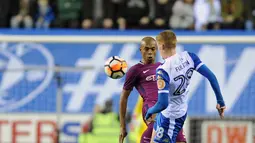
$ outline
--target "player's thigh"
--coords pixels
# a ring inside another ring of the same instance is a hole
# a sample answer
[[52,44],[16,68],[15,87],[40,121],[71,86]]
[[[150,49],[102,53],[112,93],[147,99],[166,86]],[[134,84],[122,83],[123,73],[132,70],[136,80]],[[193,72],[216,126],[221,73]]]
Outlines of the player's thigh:
[[187,142],[186,139],[185,135],[183,131],[183,129],[181,129],[178,134],[176,138],[176,143],[186,143]]
[[154,138],[153,137],[154,142],[159,143],[175,143],[179,132],[180,132],[183,126],[184,122],[186,118],[186,115],[183,116],[183,117],[176,119],[166,118],[163,114],[159,113],[157,117],[156,125],[154,125],[156,132],[156,134]]
[[186,115],[188,114],[185,114],[185,115],[179,118],[173,120],[174,124],[174,128],[172,136],[172,138],[171,138],[173,142],[185,142],[186,140],[186,139],[183,133],[183,128],[182,130],[185,121],[186,119]]
[[143,133],[141,137],[141,139],[140,143],[150,143],[153,130],[153,124],[155,123],[151,122],[147,127],[147,128]]
[[[146,102],[143,104],[142,111],[143,118],[145,118],[145,116],[149,108],[150,108],[155,104],[151,102]],[[155,116],[156,115],[152,116],[155,117]]]
[[157,130],[153,129],[151,137],[151,142],[149,143],[155,143],[153,139],[154,139],[156,135],[156,131]]
[[169,119],[165,117],[160,113],[157,115],[156,122],[154,124],[154,130],[155,132],[153,138],[152,137],[153,143],[172,143],[172,142],[169,135],[168,135],[170,124]]

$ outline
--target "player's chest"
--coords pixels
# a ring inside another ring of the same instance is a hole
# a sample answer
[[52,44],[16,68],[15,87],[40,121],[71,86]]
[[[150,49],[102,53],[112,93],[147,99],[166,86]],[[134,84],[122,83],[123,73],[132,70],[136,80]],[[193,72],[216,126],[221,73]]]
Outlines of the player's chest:
[[156,82],[156,68],[154,69],[155,68],[151,69],[147,68],[143,68],[139,74],[139,81],[142,83],[149,82],[147,83],[152,82]]

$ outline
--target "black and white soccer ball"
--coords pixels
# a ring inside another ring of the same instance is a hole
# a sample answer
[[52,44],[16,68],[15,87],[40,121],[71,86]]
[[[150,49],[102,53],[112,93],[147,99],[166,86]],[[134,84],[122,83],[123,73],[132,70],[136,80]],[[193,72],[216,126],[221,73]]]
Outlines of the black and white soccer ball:
[[108,58],[106,62],[105,63],[104,68],[106,75],[113,79],[117,79],[121,78],[126,74],[128,66],[127,68],[127,62],[123,59],[117,56],[113,56],[109,58]]

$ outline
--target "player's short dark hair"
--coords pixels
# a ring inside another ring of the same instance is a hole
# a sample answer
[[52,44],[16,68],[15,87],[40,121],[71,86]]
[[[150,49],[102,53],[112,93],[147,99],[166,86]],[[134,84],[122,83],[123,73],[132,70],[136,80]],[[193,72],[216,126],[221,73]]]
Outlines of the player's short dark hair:
[[145,42],[147,44],[151,43],[151,41],[155,41],[156,44],[156,41],[153,37],[147,36],[145,37],[141,40],[141,42]]

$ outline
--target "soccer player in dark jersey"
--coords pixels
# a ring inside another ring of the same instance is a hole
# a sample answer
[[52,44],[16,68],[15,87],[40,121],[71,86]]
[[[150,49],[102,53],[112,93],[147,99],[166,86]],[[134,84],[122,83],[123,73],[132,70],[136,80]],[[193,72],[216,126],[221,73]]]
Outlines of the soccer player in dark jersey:
[[[126,130],[126,126],[125,119],[127,105],[128,97],[130,94],[134,86],[136,88],[143,99],[143,110],[142,108],[143,114],[143,120],[144,118],[146,113],[149,108],[151,107],[157,102],[158,96],[156,77],[156,70],[160,63],[156,63],[155,61],[157,49],[157,44],[155,39],[151,37],[144,37],[141,42],[140,49],[140,50],[142,57],[142,61],[135,65],[130,68],[126,75],[126,77],[122,93],[121,92],[119,115],[120,113],[120,130],[119,143],[123,143],[123,141],[127,134]],[[151,122],[146,122],[147,126],[147,128],[143,134],[141,138],[141,143],[149,143],[151,139],[151,135],[153,130],[154,119],[151,119]],[[183,131],[181,130],[178,135],[177,138],[177,143],[186,142],[186,140],[183,134]],[[155,116],[151,117],[155,119]]]

